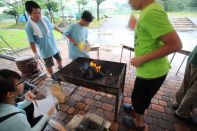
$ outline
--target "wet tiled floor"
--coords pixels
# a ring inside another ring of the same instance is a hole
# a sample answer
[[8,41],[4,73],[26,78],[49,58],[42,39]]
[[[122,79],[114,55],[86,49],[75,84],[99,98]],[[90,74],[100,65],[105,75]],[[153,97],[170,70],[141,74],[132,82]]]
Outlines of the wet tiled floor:
[[[179,87],[183,78],[184,66],[180,69],[182,73],[176,75],[177,66],[173,66],[166,79],[164,83],[152,100],[151,104],[145,114],[146,131],[190,131],[196,131],[197,127],[186,124],[173,116],[174,111],[172,107],[172,102],[174,99],[176,91]],[[67,102],[67,104],[61,104],[60,109],[55,116],[57,121],[60,121],[65,127],[67,123],[72,119],[74,115],[79,114],[83,115],[90,111],[95,113],[103,117],[112,122],[111,131],[125,131],[129,130],[122,125],[122,119],[125,114],[122,109],[122,105],[118,116],[118,120],[115,124],[113,121],[115,109],[115,96],[101,92],[98,92],[84,87],[80,87],[70,98]],[[51,78],[46,78],[37,85],[42,92],[47,94],[46,99],[38,101],[39,107],[35,109],[37,115],[45,113],[50,106],[54,103],[54,99],[50,93],[49,89],[52,83]],[[133,87],[135,78],[135,68],[131,66],[127,66],[127,70],[125,84],[124,97],[122,103],[132,103],[130,98],[132,91]],[[121,47],[100,47],[100,59],[113,61],[120,62],[120,57]],[[58,41],[61,53],[63,60],[63,65],[66,66],[70,61],[68,58],[67,47],[65,41]],[[15,63],[6,60],[0,59],[0,68],[8,68],[13,70],[17,70]],[[62,86],[65,91],[71,91],[76,87],[68,83],[63,83]],[[129,52],[124,52],[123,62],[128,63],[129,61]],[[30,53],[30,48],[21,52],[20,51],[20,55],[23,56]],[[91,52],[90,54],[92,58],[96,58],[96,52]],[[50,131],[54,130],[49,126],[45,129]],[[56,69],[57,67],[53,68]]]

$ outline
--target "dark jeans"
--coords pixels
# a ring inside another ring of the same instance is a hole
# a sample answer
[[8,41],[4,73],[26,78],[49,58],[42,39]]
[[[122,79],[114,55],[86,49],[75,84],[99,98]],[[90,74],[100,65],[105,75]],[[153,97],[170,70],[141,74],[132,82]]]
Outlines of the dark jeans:
[[150,79],[145,79],[137,77],[135,81],[133,92],[131,97],[132,101],[133,109],[134,107],[135,112],[141,115],[143,115],[146,109],[149,107],[151,100],[157,92],[163,83],[166,77],[166,75],[158,78]]
[[[37,117],[34,117],[34,106],[32,102],[30,105],[23,109],[26,113],[27,119],[28,121],[31,126],[32,127],[36,125],[43,116],[41,115]],[[48,123],[46,123],[42,130],[44,130],[47,124]]]

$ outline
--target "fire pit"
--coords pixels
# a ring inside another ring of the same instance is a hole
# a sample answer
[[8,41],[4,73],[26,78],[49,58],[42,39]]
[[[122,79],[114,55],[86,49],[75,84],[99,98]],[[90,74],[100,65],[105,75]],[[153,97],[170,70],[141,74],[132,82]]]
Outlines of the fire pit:
[[81,86],[85,87],[99,91],[111,94],[116,96],[115,115],[115,120],[117,120],[117,116],[119,105],[119,101],[120,103],[123,95],[125,79],[126,69],[126,64],[124,63],[120,63],[108,61],[98,60],[86,58],[78,58],[72,62],[68,65],[59,71],[55,73],[60,80],[61,81],[68,82],[76,85],[77,86]]
[[101,70],[101,66],[97,65],[95,62],[91,61],[90,63],[86,62],[83,64],[85,65],[83,65],[74,72],[73,75],[77,77],[85,78],[90,80],[97,79],[101,78],[105,76],[105,74],[103,70]]

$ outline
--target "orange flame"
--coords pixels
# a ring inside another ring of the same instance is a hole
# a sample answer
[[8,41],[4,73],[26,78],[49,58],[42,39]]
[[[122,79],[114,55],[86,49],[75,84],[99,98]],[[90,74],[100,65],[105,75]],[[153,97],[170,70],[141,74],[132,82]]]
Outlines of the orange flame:
[[101,68],[101,66],[99,66],[95,63],[92,61],[90,62],[90,66],[96,69],[96,72],[100,72]]

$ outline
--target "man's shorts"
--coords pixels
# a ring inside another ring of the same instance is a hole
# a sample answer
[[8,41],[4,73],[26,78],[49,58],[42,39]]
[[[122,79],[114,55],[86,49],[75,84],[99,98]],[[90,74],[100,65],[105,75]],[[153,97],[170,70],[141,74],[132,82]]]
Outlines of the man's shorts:
[[43,59],[45,63],[46,68],[47,67],[51,67],[54,66],[54,62],[53,59],[54,57],[57,61],[61,61],[62,59],[60,53],[59,52],[54,55],[50,57],[46,58]]

